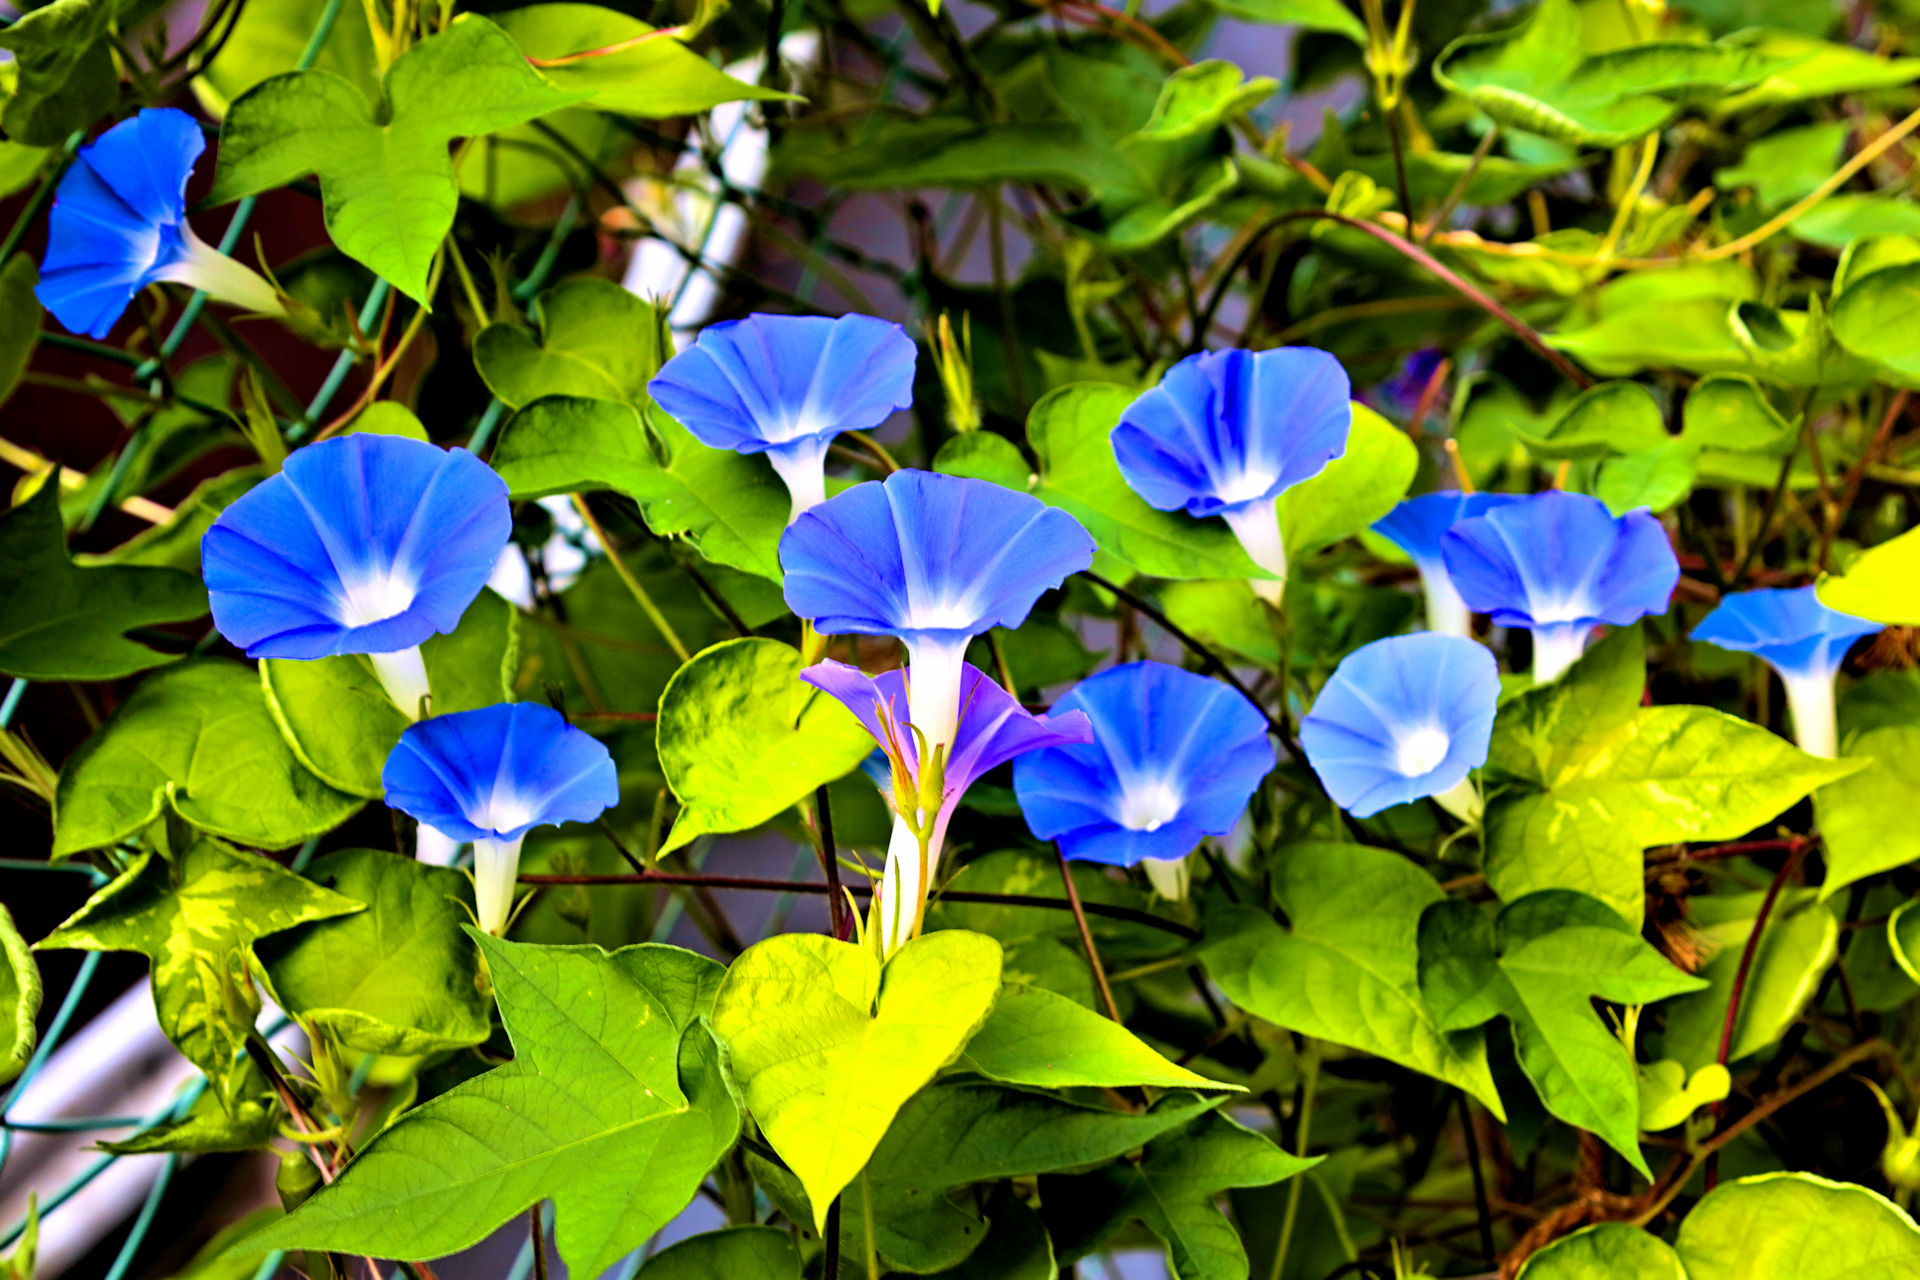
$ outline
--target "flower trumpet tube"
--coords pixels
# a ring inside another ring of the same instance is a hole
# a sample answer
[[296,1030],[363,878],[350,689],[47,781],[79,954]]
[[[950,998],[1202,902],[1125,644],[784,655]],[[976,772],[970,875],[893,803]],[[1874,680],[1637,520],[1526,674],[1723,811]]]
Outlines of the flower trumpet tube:
[[490,934],[503,934],[510,916],[521,846],[526,833],[535,826],[592,821],[618,801],[617,771],[605,746],[544,705],[516,702],[436,717],[408,727],[386,761],[381,778],[388,803],[450,840],[474,843],[474,880],[479,927]]
[[1030,829],[1042,840],[1056,840],[1067,858],[1129,867],[1144,864],[1163,896],[1182,896],[1184,858],[1207,836],[1225,836],[1244,813],[1252,793],[1277,762],[1264,716],[1239,694],[1220,681],[1150,660],[1112,668],[1086,679],[1053,705],[1053,716],[1084,715],[1093,727],[1091,741],[1050,747],[1021,756],[1014,763],[1015,794]]
[[1283,492],[1315,476],[1344,451],[1352,423],[1351,387],[1344,369],[1330,353],[1310,348],[1280,348],[1256,353],[1239,349],[1188,356],[1124,410],[1110,437],[1119,467],[1128,485],[1151,506],[1164,512],[1182,509],[1198,519],[1218,515],[1226,521],[1253,562],[1274,577],[1252,581],[1255,592],[1277,607],[1283,594],[1288,570],[1276,503]]
[[1498,666],[1489,650],[1469,639],[1433,632],[1377,640],[1348,655],[1337,667],[1300,725],[1299,739],[1310,764],[1335,803],[1361,819],[1392,806],[1430,796],[1464,821],[1478,822],[1480,802],[1468,779],[1471,771],[1486,762],[1500,688]]
[[828,446],[841,432],[876,427],[896,411],[910,407],[917,354],[915,344],[899,325],[858,313],[837,318],[759,314],[707,327],[689,348],[669,360],[648,384],[651,398],[706,446],[744,453],[765,453],[791,494],[790,522],[826,499],[824,463]]
[[451,632],[486,582],[509,540],[512,523],[506,485],[492,469],[470,453],[395,436],[355,434],[320,442],[292,453],[281,470],[230,505],[202,538],[202,562],[215,622],[222,635],[252,657],[309,659],[342,654],[367,654],[388,693],[407,716],[416,717],[428,690],[419,644],[433,634]]
[[49,239],[36,292],[40,300],[68,330],[104,339],[138,291],[158,281],[180,282],[254,314],[285,315],[284,303],[273,285],[261,275],[201,240],[186,221],[185,186],[206,144],[199,123],[183,111],[151,107],[110,129],[80,151],[60,182],[49,218]]
[[1044,717],[1026,711],[1010,694],[973,665],[963,665],[960,686],[962,708],[950,746],[927,749],[927,737],[913,722],[906,673],[897,670],[870,677],[850,665],[829,660],[804,670],[799,677],[847,706],[879,743],[889,762],[891,787],[883,788],[895,816],[885,872],[875,896],[873,937],[883,958],[921,931],[928,890],[938,869],[948,823],[968,787],[981,776],[1013,758],[1044,748],[1091,741],[1093,731],[1086,714],[1071,710]]
[[1449,576],[1441,552],[1441,538],[1460,520],[1479,516],[1494,508],[1517,500],[1516,495],[1441,491],[1401,501],[1388,515],[1373,524],[1372,529],[1395,544],[1413,560],[1421,577],[1428,629],[1439,633],[1462,636],[1470,635],[1471,614]]
[[1781,679],[1787,695],[1796,742],[1807,753],[1830,758],[1839,754],[1833,682],[1849,647],[1860,638],[1880,632],[1883,625],[1830,609],[1818,600],[1812,585],[1794,589],[1763,589],[1730,594],[1692,630],[1692,638],[1729,650],[1751,652],[1767,663]]
[[805,513],[786,530],[780,545],[785,597],[792,610],[822,634],[894,635],[906,645],[909,661],[905,697],[908,719],[927,749],[948,748],[945,759],[953,761],[967,669],[963,659],[970,639],[995,627],[1019,627],[1042,593],[1090,566],[1095,542],[1073,517],[1030,496],[989,482],[905,469],[880,482],[861,483]]
[[1445,569],[1469,610],[1490,614],[1495,624],[1528,628],[1534,643],[1533,677],[1537,685],[1559,678],[1581,655],[1590,634],[1598,624],[1620,626],[1666,611],[1679,577],[1679,565],[1665,530],[1651,513],[1641,508],[1615,518],[1597,498],[1577,493],[1551,491],[1521,498],[1455,523],[1439,540]]

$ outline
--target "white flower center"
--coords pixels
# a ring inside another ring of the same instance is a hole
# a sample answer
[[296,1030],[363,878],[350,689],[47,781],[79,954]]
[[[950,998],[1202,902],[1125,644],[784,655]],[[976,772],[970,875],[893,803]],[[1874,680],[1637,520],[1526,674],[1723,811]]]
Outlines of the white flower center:
[[355,627],[367,626],[396,616],[410,608],[416,597],[416,584],[392,568],[357,580],[343,583],[343,595],[338,602],[338,619],[344,626]]
[[470,816],[475,825],[497,832],[512,831],[532,821],[535,816],[534,807],[522,797],[510,791],[496,791],[489,797],[476,814]]
[[1450,738],[1445,730],[1434,724],[1427,724],[1396,735],[1394,766],[1402,776],[1411,778],[1429,773],[1446,758],[1450,745]]
[[1275,477],[1267,472],[1243,471],[1238,475],[1225,479],[1217,487],[1215,497],[1223,503],[1232,504],[1249,501],[1262,496],[1272,484]]
[[972,628],[978,622],[978,607],[969,597],[955,598],[932,601],[913,600],[910,604],[906,625],[907,629],[932,631],[939,630],[960,630]]
[[1164,781],[1155,780],[1128,786],[1122,792],[1117,818],[1121,825],[1130,830],[1149,832],[1155,831],[1178,816],[1181,806],[1181,796]]
[[1593,602],[1583,590],[1573,595],[1530,602],[1530,611],[1536,624],[1543,625],[1572,622],[1592,618],[1597,610]]
[[785,443],[813,435],[825,429],[830,425],[818,414],[802,410],[766,423],[766,439],[771,443]]

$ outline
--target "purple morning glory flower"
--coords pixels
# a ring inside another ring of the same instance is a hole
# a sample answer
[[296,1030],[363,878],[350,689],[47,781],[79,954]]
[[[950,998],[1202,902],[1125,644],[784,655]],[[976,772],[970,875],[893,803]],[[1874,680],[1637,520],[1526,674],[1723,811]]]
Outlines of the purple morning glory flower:
[[1515,495],[1444,490],[1401,501],[1390,514],[1375,522],[1372,529],[1395,544],[1412,559],[1420,572],[1429,630],[1463,636],[1470,635],[1470,614],[1448,575],[1439,547],[1444,534],[1462,519],[1479,516],[1496,507],[1516,500]]
[[[897,670],[870,677],[853,666],[829,660],[804,670],[799,677],[847,706],[880,744],[892,767],[890,801],[895,817],[885,873],[876,896],[876,935],[883,958],[919,932],[927,891],[937,869],[947,826],[967,788],[987,772],[1028,751],[1091,740],[1093,731],[1085,714],[1071,710],[1044,717],[1028,712],[1013,696],[972,664],[963,664],[960,682],[961,714],[938,776],[924,774],[915,727],[910,708],[908,672]],[[921,834],[926,836],[923,866]]]
[[1014,764],[1015,792],[1030,829],[1042,840],[1057,840],[1066,857],[1130,867],[1148,859],[1163,864],[1184,858],[1207,836],[1224,836],[1242,816],[1255,789],[1277,762],[1264,715],[1221,681],[1149,660],[1112,668],[1084,680],[1053,706],[1052,715],[1083,713],[1093,725],[1092,742],[1050,748],[1022,756]]
[[1491,614],[1494,623],[1531,629],[1534,645],[1534,680],[1542,684],[1555,679],[1578,659],[1595,625],[1627,625],[1642,617],[1666,612],[1680,569],[1663,526],[1644,508],[1614,518],[1600,500],[1584,494],[1551,491],[1527,496],[1456,523],[1441,539],[1442,559],[1452,583],[1471,611]]
[[279,472],[231,504],[202,538],[202,563],[214,620],[221,634],[252,657],[312,658],[351,653],[368,654],[397,705],[411,716],[427,688],[418,645],[433,634],[451,632],[486,582],[508,542],[512,526],[507,487],[494,471],[471,453],[396,436],[351,433],[294,451]]
[[1300,725],[1299,740],[1309,762],[1335,803],[1361,819],[1392,806],[1430,796],[1466,821],[1478,820],[1480,804],[1467,776],[1487,758],[1500,687],[1497,665],[1490,651],[1468,638],[1428,632],[1379,640],[1359,648],[1340,663]]
[[388,757],[381,776],[389,806],[404,811],[449,840],[474,842],[476,901],[480,927],[498,936],[507,925],[522,841],[532,827],[567,822],[590,822],[619,801],[616,769],[606,747],[548,707],[533,703],[502,704],[423,720],[409,727]]
[[1726,649],[1755,653],[1779,675],[1787,692],[1796,738],[1803,751],[1830,758],[1839,754],[1833,687],[1834,678],[1851,644],[1861,637],[1880,633],[1884,625],[1832,610],[1818,600],[1813,585],[1795,589],[1762,589],[1730,594],[1692,630],[1692,637]]
[[746,453],[765,452],[793,496],[790,521],[825,499],[824,461],[829,444],[840,432],[876,427],[895,411],[910,407],[917,350],[900,325],[857,313],[836,318],[757,314],[705,328],[691,347],[669,360],[647,386],[653,399],[706,446]]
[[1408,355],[1397,372],[1374,387],[1372,400],[1383,410],[1389,410],[1402,419],[1411,418],[1446,355],[1438,348],[1423,348]]
[[205,143],[199,123],[185,113],[172,108],[149,108],[110,129],[80,151],[59,184],[49,218],[49,237],[36,294],[67,330],[105,338],[136,293],[159,280],[184,283],[253,313],[284,314],[275,289],[262,276],[203,242],[185,220],[185,186]]
[[970,639],[995,627],[1019,627],[1041,594],[1090,566],[1095,543],[1075,518],[1032,497],[989,482],[905,469],[880,482],[862,483],[809,510],[787,529],[779,546],[788,606],[822,633],[892,635],[904,641],[909,656],[909,717],[931,746],[952,745],[961,703],[963,658]]
[[1301,347],[1252,352],[1238,349],[1192,355],[1170,368],[1159,384],[1128,405],[1110,436],[1120,470],[1128,485],[1154,509],[1225,518],[1254,563],[1279,580],[1254,580],[1255,590],[1277,606],[1288,571],[1275,502],[1284,491],[1317,475],[1345,449],[1352,418],[1349,379],[1338,361],[1325,351]]

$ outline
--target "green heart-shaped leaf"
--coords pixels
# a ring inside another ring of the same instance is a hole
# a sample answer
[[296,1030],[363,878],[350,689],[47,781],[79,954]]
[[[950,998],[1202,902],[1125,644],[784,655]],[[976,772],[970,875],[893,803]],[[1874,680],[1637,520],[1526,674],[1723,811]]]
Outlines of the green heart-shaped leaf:
[[721,643],[701,652],[678,671],[661,694],[656,741],[664,775],[683,809],[661,851],[667,853],[706,833],[751,829],[855,768],[874,746],[871,738],[852,715],[832,699],[799,682],[800,654],[775,640],[749,637]]
[[1391,511],[1406,493],[1419,466],[1418,451],[1410,437],[1366,405],[1352,404],[1352,423],[1344,451],[1319,474],[1287,491],[1278,498],[1284,545],[1290,557],[1299,557],[1357,534]]
[[489,1036],[491,1002],[480,978],[478,951],[461,927],[470,920],[471,886],[460,872],[373,849],[347,849],[325,855],[307,870],[312,881],[367,906],[365,911],[296,927],[256,946],[275,1002],[311,1026],[321,1027],[346,1046],[373,1053],[417,1055],[481,1043]]
[[733,1074],[766,1139],[801,1181],[813,1208],[816,1229],[824,1230],[826,1212],[836,1196],[859,1175],[902,1106],[959,1054],[989,1013],[1000,986],[1001,944],[983,935],[955,930],[929,934],[902,947],[884,967],[863,947],[816,935],[781,935],[750,948],[735,961],[716,999],[711,1026],[729,1049]]
[[1520,1274],[1522,1280],[1610,1280],[1614,1277],[1630,1275],[1646,1280],[1686,1280],[1686,1274],[1671,1246],[1656,1236],[1624,1223],[1605,1223],[1557,1240],[1531,1257]]
[[333,789],[301,763],[277,729],[256,673],[242,664],[218,659],[197,659],[177,664],[147,679],[64,764],[55,800],[54,855],[59,857],[110,844],[134,834],[168,809],[204,832],[258,848],[279,849],[332,829],[364,804],[364,799]]
[[[0,673],[33,680],[110,680],[173,661],[175,656],[152,648],[128,634],[157,624],[195,619],[207,613],[206,593],[196,577],[170,569],[130,565],[79,567],[67,553],[56,483],[47,483],[21,504],[0,515]],[[0,307],[7,305],[0,291]]]
[[1920,553],[1920,530],[1912,530],[1867,550],[1848,563],[1844,576],[1822,575],[1817,588],[1818,599],[1829,608],[1890,625],[1920,625]]
[[608,281],[588,278],[564,282],[540,296],[540,338],[522,325],[511,323],[490,324],[475,340],[475,363],[489,389],[516,410],[543,396],[561,395],[620,401],[640,409],[650,403],[644,389],[667,355],[663,313],[653,304]]

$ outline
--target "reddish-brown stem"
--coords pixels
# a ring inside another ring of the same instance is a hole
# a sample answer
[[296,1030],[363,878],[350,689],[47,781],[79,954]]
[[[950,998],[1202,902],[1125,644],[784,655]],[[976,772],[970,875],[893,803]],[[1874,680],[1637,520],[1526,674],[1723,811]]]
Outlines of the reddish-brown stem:
[[1716,1060],[1722,1067],[1728,1062],[1733,1043],[1740,1004],[1762,936],[1782,888],[1799,866],[1810,841],[1796,837],[1790,842],[1786,859],[1770,884],[1758,910],[1753,927],[1743,949],[1729,994],[1728,1006],[1721,1033]]
[[[621,885],[644,884],[683,885],[715,889],[824,894],[831,893],[831,886],[821,882],[707,874],[651,872],[618,874],[528,874],[518,877],[520,883],[532,885]],[[937,895],[945,901],[1072,911],[1072,903],[1065,897],[944,890]],[[1136,909],[1099,903],[1082,903],[1083,912],[1154,928],[1190,940],[1200,937],[1198,932],[1188,926]],[[845,885],[845,890],[859,896],[870,896],[871,886]]]
[[1489,294],[1450,269],[1419,245],[1373,222],[1325,209],[1298,209],[1274,216],[1242,246],[1204,311],[1206,322],[1198,331],[1204,332],[1211,328],[1211,318],[1241,262],[1257,247],[1267,233],[1291,222],[1313,219],[1335,222],[1372,237],[1422,267],[1427,272],[1491,315],[1581,390],[1594,386],[1593,380],[1562,353],[1549,346],[1540,333],[1514,315]]
[[1087,920],[1087,913],[1072,876],[1071,866],[1064,853],[1056,847],[1067,903],[1073,913],[1090,969],[1106,1010],[1114,1023],[1122,1022]]
[[850,922],[847,917],[846,897],[842,886],[827,785],[816,788],[815,798],[817,825],[820,842],[820,857],[827,884],[831,927],[833,936],[843,942],[851,936]]
[[1696,848],[1683,847],[1673,853],[1649,858],[1647,864],[1649,870],[1662,870],[1691,863],[1713,861],[1769,852],[1791,852],[1806,845],[1812,836],[1795,836],[1723,843]]
[[1408,434],[1417,437],[1452,372],[1453,365],[1450,358],[1443,358],[1437,364],[1419,396],[1407,427]]
[[1059,0],[1056,6],[1064,14],[1092,24],[1102,23],[1130,35],[1135,43],[1161,57],[1175,67],[1191,67],[1192,61],[1154,28],[1132,15],[1091,0]]
[[685,34],[685,26],[674,26],[654,29],[610,45],[549,58],[527,58],[528,62],[535,67],[548,68],[563,66],[586,60],[614,55],[661,38],[677,38]]
[[1826,564],[1833,539],[1857,498],[1866,472],[1883,450],[1895,424],[1908,407],[1911,391],[1902,389],[1893,397],[1874,435],[1859,457],[1849,469],[1843,481],[1842,493],[1837,503],[1830,506],[1823,525],[1821,541],[1815,563]]

